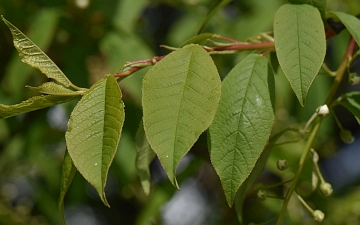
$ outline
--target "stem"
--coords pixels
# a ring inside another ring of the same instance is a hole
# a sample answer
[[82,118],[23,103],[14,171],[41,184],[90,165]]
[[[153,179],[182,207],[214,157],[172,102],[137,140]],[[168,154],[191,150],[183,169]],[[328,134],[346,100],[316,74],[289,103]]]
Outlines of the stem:
[[339,86],[344,76],[347,66],[347,62],[349,57],[351,57],[354,51],[356,44],[355,40],[352,38],[351,38],[346,52],[338,69],[336,72],[336,76],[334,80],[327,99],[325,104],[330,105],[331,105],[332,101],[333,101]]
[[[219,54],[224,53],[224,54],[233,53],[236,51],[254,50],[274,48],[274,43],[272,42],[261,42],[263,43],[259,43],[243,44],[245,43],[231,45],[227,46],[221,46],[213,47],[203,46],[204,49],[211,54],[211,53],[215,53]],[[155,64],[167,56],[165,55],[161,56],[155,57],[151,59],[139,60],[125,63],[123,67],[124,68],[130,68],[117,73],[112,74],[115,77],[125,77],[130,75],[139,70],[148,66],[151,66]]]
[[314,127],[311,132],[306,144],[305,149],[300,159],[299,163],[299,167],[293,179],[293,181],[285,197],[281,210],[280,214],[277,221],[276,225],[282,225],[282,222],[285,215],[286,209],[287,211],[287,206],[299,180],[301,173],[305,163],[306,158],[310,150],[316,135],[321,124],[323,118],[319,116]]

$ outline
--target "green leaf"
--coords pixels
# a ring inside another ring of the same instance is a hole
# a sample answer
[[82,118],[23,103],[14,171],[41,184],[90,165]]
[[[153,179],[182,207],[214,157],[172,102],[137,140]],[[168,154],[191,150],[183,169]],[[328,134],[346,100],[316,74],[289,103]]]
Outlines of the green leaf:
[[279,63],[287,78],[301,105],[304,105],[308,91],[322,64],[326,53],[326,44],[325,33],[323,23],[318,10],[310,5],[295,5],[285,4],[279,8],[275,15],[274,24],[274,33],[275,47]]
[[46,82],[44,83],[38,87],[27,86],[29,89],[45,94],[63,96],[74,96],[81,95],[85,93],[85,91],[74,91],[64,87],[64,86],[57,84],[53,82]]
[[150,192],[150,182],[151,178],[149,166],[155,157],[155,154],[150,145],[146,137],[142,121],[141,123],[138,130],[136,134],[136,147],[137,151],[136,162],[137,174],[140,179],[144,192],[147,196]]
[[[37,44],[37,46],[45,51],[49,48],[56,34],[59,20],[61,16],[61,11],[60,11],[54,7],[44,7],[31,16],[31,20],[26,32],[27,37]],[[11,98],[16,102],[22,100],[23,88],[27,83],[34,73],[35,68],[30,67],[19,60],[18,52],[12,52],[10,60],[7,65],[5,74],[3,78],[4,89],[11,94]]]
[[61,221],[63,225],[67,224],[66,223],[64,215],[64,198],[66,194],[68,189],[71,184],[77,170],[76,169],[68,152],[67,150],[65,153],[63,165],[62,169],[61,182],[61,187],[59,199],[58,204],[59,210],[61,214]]
[[28,112],[53,106],[54,105],[59,104],[70,101],[76,98],[76,96],[57,96],[47,95],[44,95],[40,96],[36,96],[29,99],[18,104],[7,106],[9,105],[6,105],[0,104],[0,119],[2,119],[14,116]]
[[360,20],[356,17],[343,12],[328,12],[327,15],[329,17],[335,17],[341,21],[345,26],[355,40],[358,45],[360,45]]
[[350,92],[345,94],[346,98],[347,101],[340,101],[339,104],[340,104],[349,110],[355,117],[359,124],[360,124],[360,92]]
[[211,146],[210,151],[211,162],[220,178],[228,204],[232,205],[237,191],[240,186],[247,178],[254,167],[268,140],[274,119],[274,84],[273,75],[268,66],[267,60],[262,56],[254,54],[250,54],[246,58],[233,68],[223,81],[222,88],[222,94],[218,110],[212,124],[209,129]]
[[13,36],[14,41],[14,45],[17,50],[22,61],[30,66],[38,69],[48,77],[53,79],[57,81],[67,87],[74,86],[57,66],[41,49],[37,46],[24,34],[17,28],[2,16],[2,19],[9,28]]
[[145,132],[151,146],[157,155],[169,178],[173,185],[178,187],[175,176],[175,170],[181,159],[190,149],[202,132],[208,128],[212,121],[216,112],[221,93],[221,82],[215,65],[208,53],[200,45],[188,45],[183,48],[171,53],[151,68],[145,76],[143,82],[143,119]]
[[296,4],[308,4],[313,6],[317,8],[320,12],[323,19],[325,19],[326,10],[327,2],[326,0],[288,0],[289,3]]
[[105,195],[104,190],[110,165],[114,157],[119,141],[124,120],[124,105],[121,99],[121,92],[114,76],[108,76],[94,84],[78,103],[71,114],[68,125],[68,129],[65,135],[68,151],[75,166],[85,179],[96,189],[105,205],[108,205]]

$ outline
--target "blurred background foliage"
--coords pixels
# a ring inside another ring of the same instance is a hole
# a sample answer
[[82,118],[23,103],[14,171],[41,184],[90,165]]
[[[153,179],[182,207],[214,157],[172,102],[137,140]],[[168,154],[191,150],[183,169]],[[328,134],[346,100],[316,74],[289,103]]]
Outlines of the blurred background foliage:
[[[126,61],[145,59],[169,53],[161,44],[177,47],[195,34],[204,17],[220,1],[206,0],[94,0],[0,0],[0,14],[21,30],[48,55],[77,86],[89,87],[105,74],[118,71]],[[105,207],[92,187],[77,173],[65,200],[65,214],[69,225],[79,224],[96,225],[119,224],[166,224],[170,225],[237,224],[254,222],[259,223],[275,217],[279,211],[282,201],[271,199],[261,202],[251,190],[245,202],[243,217],[238,202],[232,209],[227,206],[219,180],[211,166],[206,143],[206,135],[202,136],[182,162],[178,169],[181,192],[171,186],[157,159],[151,165],[152,184],[150,196],[146,196],[136,175],[135,162],[136,153],[134,139],[141,117],[141,79],[148,69],[144,69],[120,82],[126,108],[126,118],[119,148],[110,171],[106,192],[111,208]],[[67,126],[67,121],[76,101],[0,121],[0,225],[31,225],[60,224],[57,202],[59,191],[62,160],[66,146],[64,136]],[[360,224],[360,167],[356,156],[360,157],[359,142],[344,146],[338,137],[338,129],[330,117],[323,126],[316,142],[324,175],[334,186],[335,194],[329,198],[322,197],[320,193],[311,191],[311,164],[307,167],[298,190],[309,204],[325,212],[325,224]],[[204,28],[204,32],[216,33],[242,41],[261,32],[271,31],[274,13],[285,0],[234,0],[214,15]],[[13,46],[11,34],[4,23],[0,23],[0,102],[5,105],[18,103],[36,94],[24,85],[36,86],[44,82],[47,77],[21,62]],[[283,74],[278,70],[276,76],[277,95],[275,132],[289,126],[301,128],[319,105],[325,101],[332,80],[320,73],[310,89],[305,109],[300,106]],[[289,132],[279,141],[294,141],[287,144],[278,145],[272,149],[266,168],[257,181],[267,185],[291,178],[294,172],[304,144],[298,134]],[[326,60],[330,68],[335,70],[345,50],[350,35],[345,31],[328,41],[328,52]],[[312,224],[315,223],[295,199],[290,205],[286,224]],[[230,55],[218,55],[212,56],[222,77],[238,62],[243,58],[246,52]],[[355,15],[360,13],[360,4],[358,0],[328,0],[328,10],[342,11]],[[356,121],[342,109],[337,109],[340,121],[356,135],[358,128]],[[276,169],[277,159],[287,159],[291,167],[284,172]],[[271,190],[276,194],[282,195],[283,187]],[[343,90],[349,90],[348,85],[343,84]],[[353,65],[354,71],[360,67]]]

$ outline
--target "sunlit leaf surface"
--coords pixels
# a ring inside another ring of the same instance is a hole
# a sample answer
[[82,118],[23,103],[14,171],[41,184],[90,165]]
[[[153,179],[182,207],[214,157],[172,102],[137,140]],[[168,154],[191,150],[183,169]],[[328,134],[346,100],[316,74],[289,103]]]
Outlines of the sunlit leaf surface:
[[172,183],[177,186],[175,175],[176,168],[182,157],[187,153],[198,138],[210,125],[216,112],[221,93],[221,82],[216,68],[209,54],[200,45],[188,45],[181,49],[171,53],[149,70],[145,76],[143,82],[143,119],[145,132],[151,146],[157,155],[169,178]]
[[108,205],[105,195],[104,190],[106,184],[109,167],[114,157],[119,141],[124,120],[124,105],[121,99],[122,95],[114,76],[105,76],[107,77],[94,84],[78,103],[71,114],[68,125],[68,129],[65,136],[69,153],[73,162],[77,169],[88,182],[95,187],[105,205]]
[[37,46],[24,34],[17,28],[2,16],[2,19],[6,24],[9,28],[13,36],[15,48],[18,50],[21,60],[31,66],[38,69],[48,77],[53,79],[57,81],[67,87],[73,85],[52,60]]

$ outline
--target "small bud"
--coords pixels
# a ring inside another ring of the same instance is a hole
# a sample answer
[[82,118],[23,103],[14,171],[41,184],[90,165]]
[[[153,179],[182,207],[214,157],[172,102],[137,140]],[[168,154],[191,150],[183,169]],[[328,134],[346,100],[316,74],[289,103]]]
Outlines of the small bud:
[[282,171],[288,168],[288,165],[287,160],[283,159],[281,159],[277,161],[277,168]]
[[321,192],[325,195],[323,196],[330,196],[332,194],[333,190],[331,184],[324,182],[326,183],[322,183],[320,186],[320,188]]
[[350,131],[345,129],[342,129],[340,133],[340,137],[343,142],[348,143],[348,144],[353,142],[355,139],[354,137]]
[[320,222],[322,222],[325,216],[323,212],[319,210],[315,210],[313,213],[313,215],[312,215],[315,221]]
[[329,109],[327,105],[325,104],[321,106],[318,108],[317,114],[321,116],[325,116],[324,117],[328,115],[329,113]]
[[264,201],[267,197],[267,191],[265,190],[260,190],[257,192],[257,196],[260,200]]
[[356,85],[360,83],[360,78],[357,73],[351,73],[349,74],[349,78],[348,80],[351,85]]

